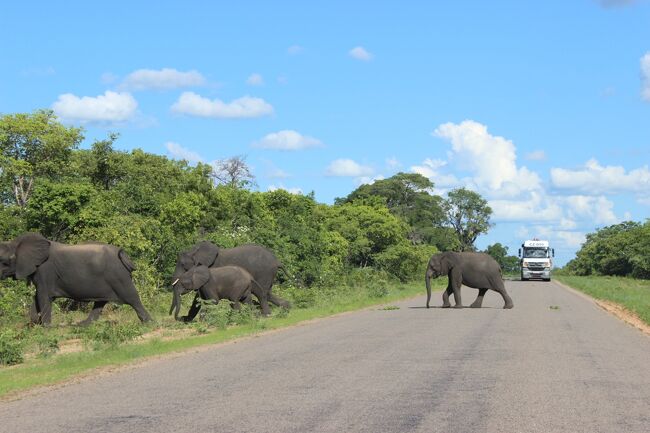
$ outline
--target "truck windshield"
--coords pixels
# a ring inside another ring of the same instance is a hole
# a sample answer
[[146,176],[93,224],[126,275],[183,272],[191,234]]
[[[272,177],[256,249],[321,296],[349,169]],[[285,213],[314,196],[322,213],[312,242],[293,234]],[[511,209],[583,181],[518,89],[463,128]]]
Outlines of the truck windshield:
[[525,248],[524,251],[524,258],[547,258],[548,256],[548,252],[546,248]]

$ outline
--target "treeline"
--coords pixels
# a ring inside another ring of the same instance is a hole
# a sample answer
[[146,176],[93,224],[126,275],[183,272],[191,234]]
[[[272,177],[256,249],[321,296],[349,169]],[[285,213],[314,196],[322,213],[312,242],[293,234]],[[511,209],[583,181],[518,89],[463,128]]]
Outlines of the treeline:
[[571,274],[580,275],[601,275],[624,276],[645,279],[650,279],[650,219],[643,223],[629,221],[602,228],[593,233],[587,235],[585,242],[577,253],[576,258],[567,263],[565,270]]
[[284,264],[296,285],[306,286],[334,284],[350,268],[369,267],[382,270],[403,281],[418,278],[430,255],[437,250],[472,250],[476,237],[489,229],[491,210],[478,194],[464,189],[453,190],[446,199],[433,194],[433,184],[422,175],[400,173],[390,178],[360,187],[333,205],[317,203],[313,194],[297,195],[282,190],[259,192],[250,189],[254,180],[243,158],[236,157],[211,165],[199,163],[195,166],[138,150],[127,152],[114,150],[117,135],[111,134],[104,140],[94,142],[90,149],[78,149],[84,138],[82,129],[62,125],[51,111],[41,110],[33,113],[0,115],[0,238],[8,241],[24,231],[36,231],[53,240],[70,243],[101,241],[125,247],[139,269],[134,275],[138,289],[146,291],[166,286],[178,253],[204,238],[226,248],[246,243],[259,243],[271,248]]

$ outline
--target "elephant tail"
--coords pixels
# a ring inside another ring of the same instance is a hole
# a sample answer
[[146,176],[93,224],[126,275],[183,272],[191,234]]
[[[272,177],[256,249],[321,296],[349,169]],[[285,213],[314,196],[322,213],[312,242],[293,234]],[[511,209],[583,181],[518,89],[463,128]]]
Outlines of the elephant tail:
[[136,270],[136,267],[126,252],[122,249],[120,249],[118,253],[118,257],[125,267],[130,274],[135,270]]

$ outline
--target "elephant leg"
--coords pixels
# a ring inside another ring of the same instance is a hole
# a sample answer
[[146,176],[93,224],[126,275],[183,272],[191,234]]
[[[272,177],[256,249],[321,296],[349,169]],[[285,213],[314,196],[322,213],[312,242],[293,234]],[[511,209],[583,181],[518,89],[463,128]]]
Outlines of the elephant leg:
[[122,276],[116,281],[110,281],[111,287],[122,301],[126,304],[131,306],[135,311],[139,319],[143,323],[152,321],[152,318],[144,307],[139,297],[136,289],[130,277]]
[[240,311],[241,309],[241,305],[239,301],[235,301],[231,302],[231,308],[236,311]]
[[94,301],[93,307],[91,311],[86,319],[78,323],[79,326],[86,326],[98,319],[104,307],[107,303],[107,301]]
[[504,287],[499,292],[502,296],[504,300],[504,309],[510,309],[514,307],[512,300],[508,294]]
[[252,297],[252,296],[249,292],[243,300],[241,301],[249,306],[253,304]]
[[462,278],[462,274],[460,270],[456,267],[449,273],[449,283],[453,290],[455,302],[454,308],[464,308],[462,304],[461,295]]
[[452,290],[451,284],[449,284],[446,289],[443,293],[443,303],[442,308],[447,308],[451,307],[449,300],[450,295],[453,293],[453,288]]
[[51,323],[52,301],[50,297],[46,295],[42,295],[37,293],[37,304],[36,308],[40,311],[40,323],[44,326],[49,326]]
[[267,291],[260,287],[255,284],[251,292],[256,296],[262,309],[262,313],[265,317],[270,315],[270,309],[268,303],[267,295]]
[[36,295],[34,295],[32,305],[31,303],[29,314],[30,318],[30,322],[33,326],[34,325],[40,324],[41,318],[40,314],[40,310],[38,307],[38,303]]
[[291,304],[288,301],[281,298],[275,295],[269,290],[268,293],[268,300],[275,305],[281,307],[290,308]]
[[191,322],[196,316],[200,310],[201,308],[201,304],[200,297],[199,293],[197,293],[188,312],[187,316],[182,316],[181,319],[184,322]]
[[488,289],[479,289],[479,291],[478,295],[476,299],[470,306],[470,308],[481,308],[484,297]]

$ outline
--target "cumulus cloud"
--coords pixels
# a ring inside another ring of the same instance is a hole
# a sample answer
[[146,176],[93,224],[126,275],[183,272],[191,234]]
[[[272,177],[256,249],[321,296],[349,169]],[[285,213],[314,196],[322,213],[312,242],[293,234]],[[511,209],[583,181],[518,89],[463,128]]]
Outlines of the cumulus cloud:
[[304,194],[301,188],[287,188],[281,184],[277,186],[275,185],[269,185],[267,189],[269,191],[283,190],[288,192],[292,194],[300,195]]
[[305,136],[293,130],[282,130],[277,132],[268,134],[260,140],[253,143],[253,146],[258,148],[278,150],[293,151],[322,146],[322,142],[315,138],[309,136]]
[[177,143],[171,141],[164,144],[168,152],[173,158],[186,160],[193,163],[202,162],[203,158],[197,153],[188,149]]
[[358,178],[357,179],[357,185],[372,184],[377,181],[379,180],[383,180],[386,178],[382,175],[378,175],[373,177],[367,176],[362,176]]
[[650,102],[650,51],[642,57],[640,62],[641,64],[641,72],[642,88],[641,95],[644,100]]
[[248,85],[255,86],[260,86],[264,84],[264,81],[262,76],[258,73],[253,73],[248,77],[247,81],[246,81]]
[[555,202],[539,192],[533,190],[528,196],[518,200],[508,200],[504,199],[490,200],[487,202],[493,211],[493,219],[496,221],[523,222],[534,223],[559,221],[563,216],[563,210],[559,203]]
[[573,195],[559,198],[558,201],[562,203],[567,212],[569,218],[592,222],[597,224],[612,225],[621,221],[615,214],[613,210],[614,206],[613,202],[608,199],[604,196],[597,197],[580,195]]
[[369,61],[373,59],[374,55],[367,51],[364,47],[360,46],[359,46],[352,48],[348,53],[352,58],[363,61]]
[[551,180],[552,184],[555,188],[583,193],[589,195],[606,194],[610,193],[627,192],[647,193],[650,189],[650,171],[647,165],[627,172],[624,167],[618,166],[601,166],[596,159],[591,159],[585,163],[583,168],[575,170],[560,168],[551,168]]
[[448,164],[445,160],[427,158],[419,165],[415,165],[410,167],[411,172],[419,174],[430,179],[434,184],[437,193],[443,193],[445,192],[444,188],[451,188],[460,185],[460,181],[454,175],[442,173],[440,169],[445,168]]
[[184,72],[169,68],[164,68],[159,70],[145,69],[139,69],[129,74],[120,85],[121,89],[136,91],[147,90],[160,90],[199,86],[206,85],[206,80],[202,74],[194,70]]
[[329,176],[342,177],[357,177],[372,176],[374,170],[370,167],[362,165],[350,159],[338,159],[330,163],[326,170],[326,174]]
[[64,121],[84,123],[119,123],[129,121],[136,115],[138,104],[131,94],[126,92],[120,92],[106,91],[103,95],[99,95],[95,97],[84,96],[80,97],[70,93],[60,95],[57,100],[52,106],[53,111]]
[[541,186],[540,176],[524,167],[516,167],[516,153],[514,144],[503,137],[491,135],[483,124],[467,119],[459,124],[449,123],[442,124],[432,134],[450,142],[452,146],[450,158],[459,168],[469,171],[473,174],[471,179],[478,189],[484,190],[494,194],[512,196],[528,191],[538,190]]
[[542,161],[546,159],[546,155],[544,151],[542,150],[537,150],[526,154],[526,156],[525,156],[527,160],[536,161]]
[[273,107],[261,98],[246,96],[236,99],[229,103],[224,102],[218,99],[211,100],[203,97],[193,92],[183,92],[179,98],[171,107],[172,112],[200,117],[217,118],[255,118],[273,114]]

